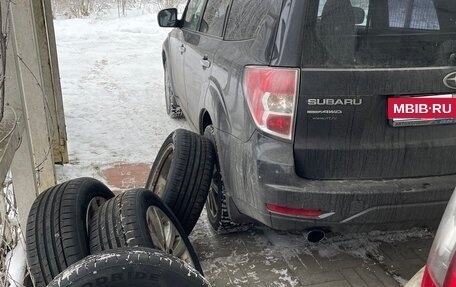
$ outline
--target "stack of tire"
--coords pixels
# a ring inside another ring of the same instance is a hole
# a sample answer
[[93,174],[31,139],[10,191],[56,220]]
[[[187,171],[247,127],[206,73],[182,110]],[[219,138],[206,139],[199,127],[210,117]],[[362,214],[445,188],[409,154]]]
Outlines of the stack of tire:
[[[199,217],[205,203],[214,168],[214,152],[211,142],[205,138],[187,131],[177,130],[172,136],[186,137],[189,142],[183,140],[182,145],[188,147],[186,154],[168,153],[171,159],[179,156],[179,160],[168,160],[164,169],[162,165],[155,163],[151,174],[157,174],[154,170],[158,166],[169,174],[161,172],[156,181],[155,190],[139,189],[130,190],[116,196],[102,183],[92,178],[82,178],[69,181],[46,190],[35,200],[29,215],[27,227],[27,256],[32,279],[36,287],[73,286],[77,287],[104,286],[116,287],[133,286],[141,287],[146,286],[210,286],[203,276],[199,260],[188,238]],[[159,197],[161,190],[166,186],[173,186],[172,192],[167,194],[176,196],[173,210],[178,210],[179,214],[175,214]]]

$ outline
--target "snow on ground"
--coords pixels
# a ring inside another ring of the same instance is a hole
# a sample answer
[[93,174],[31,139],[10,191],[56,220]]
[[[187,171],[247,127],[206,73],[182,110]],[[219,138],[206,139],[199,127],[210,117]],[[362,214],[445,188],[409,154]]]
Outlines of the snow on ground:
[[169,30],[159,28],[156,22],[156,15],[130,11],[129,16],[119,19],[114,11],[100,19],[76,19],[56,20],[55,25],[68,137],[68,142],[71,165],[57,168],[59,181],[81,176],[90,176],[100,178],[100,167],[117,162],[152,162],[162,143],[169,133],[177,128],[186,127],[185,121],[170,120],[166,115],[163,91],[163,71],[161,61],[161,46]]
[[7,254],[6,259],[6,269],[8,281],[10,287],[18,287],[23,286],[21,282],[24,282],[26,271],[27,266],[26,265],[26,251],[25,242],[23,238],[21,237],[16,247]]

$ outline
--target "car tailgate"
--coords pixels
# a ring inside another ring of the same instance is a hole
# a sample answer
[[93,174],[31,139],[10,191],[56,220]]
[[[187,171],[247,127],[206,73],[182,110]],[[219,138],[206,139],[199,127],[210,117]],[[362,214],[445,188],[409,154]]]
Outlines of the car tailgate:
[[296,173],[302,177],[312,179],[384,179],[431,176],[456,174],[456,125],[435,125],[412,127],[393,127],[387,117],[387,99],[393,96],[406,96],[456,93],[443,84],[444,77],[455,70],[447,66],[436,68],[381,69],[302,69],[294,138],[294,150]]

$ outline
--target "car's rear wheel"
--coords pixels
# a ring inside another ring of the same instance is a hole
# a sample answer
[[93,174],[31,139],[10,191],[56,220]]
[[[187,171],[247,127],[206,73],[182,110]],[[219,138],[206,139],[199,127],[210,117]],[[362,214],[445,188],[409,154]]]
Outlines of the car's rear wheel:
[[164,77],[165,93],[166,107],[167,113],[171,118],[175,119],[179,119],[184,117],[182,110],[176,101],[174,91],[172,87],[171,80],[169,72],[169,67],[168,69],[165,61],[164,70]]
[[215,161],[216,165],[210,186],[206,203],[206,209],[208,221],[215,232],[222,234],[230,233],[248,229],[249,225],[243,225],[233,222],[229,215],[226,200],[223,180],[220,169],[217,153],[217,144],[215,136],[215,128],[211,125],[205,129],[204,135],[212,142],[215,151],[216,157]]

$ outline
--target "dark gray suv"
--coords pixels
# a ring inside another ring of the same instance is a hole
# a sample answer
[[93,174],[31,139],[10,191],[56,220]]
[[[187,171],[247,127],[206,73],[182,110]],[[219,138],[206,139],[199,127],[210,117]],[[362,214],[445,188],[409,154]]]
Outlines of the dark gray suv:
[[298,230],[316,227],[339,231],[358,229],[395,229],[416,226],[436,226],[456,184],[456,127],[453,120],[419,119],[387,119],[387,101],[393,97],[453,97],[456,87],[448,76],[456,72],[456,0],[190,0],[180,21],[175,8],[159,12],[159,24],[164,27],[174,27],[163,45],[163,59],[168,113],[174,117],[184,116],[194,130],[211,138],[217,150],[218,164],[206,205],[209,220],[214,229],[223,229],[253,219],[276,229]]

